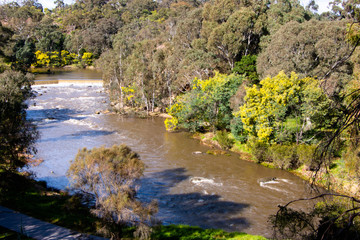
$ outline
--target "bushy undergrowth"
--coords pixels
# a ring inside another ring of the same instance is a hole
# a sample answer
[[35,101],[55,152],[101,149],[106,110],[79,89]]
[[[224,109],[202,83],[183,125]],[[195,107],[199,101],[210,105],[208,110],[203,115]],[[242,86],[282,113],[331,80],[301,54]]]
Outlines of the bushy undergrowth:
[[226,150],[231,149],[234,143],[234,140],[230,138],[229,137],[227,132],[225,131],[217,131],[215,138],[218,142],[220,144],[221,148]]
[[292,169],[297,168],[300,164],[299,160],[297,153],[297,146],[295,145],[277,145],[277,144],[269,147],[268,151],[269,157],[276,167],[283,169]]
[[[270,216],[270,221],[274,227],[274,239],[337,239],[348,240],[359,239],[360,223],[356,217],[359,213],[359,203],[348,198],[342,196],[340,197],[333,197],[323,198],[310,211],[296,210],[289,207],[281,207],[276,215]],[[352,209],[351,212],[347,210]]]
[[268,151],[268,144],[256,141],[248,141],[248,143],[247,144],[251,152],[256,163],[259,163],[268,161],[269,154]]
[[289,145],[285,145],[275,144],[271,145],[263,143],[256,141],[248,142],[248,145],[254,158],[257,163],[266,162],[270,162],[274,164],[274,166],[283,169],[295,169],[302,165],[304,165],[311,169],[313,168],[312,164],[312,160],[316,147],[317,146],[311,145],[301,144],[297,145],[295,144]]

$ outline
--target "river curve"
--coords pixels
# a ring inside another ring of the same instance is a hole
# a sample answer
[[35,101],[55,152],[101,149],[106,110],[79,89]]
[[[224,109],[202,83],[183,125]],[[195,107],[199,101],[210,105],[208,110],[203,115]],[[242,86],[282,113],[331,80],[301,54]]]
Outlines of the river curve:
[[[238,155],[226,156],[216,156],[204,154],[192,154],[197,151],[206,152],[209,148],[190,138],[188,133],[183,132],[175,133],[166,132],[162,119],[158,118],[141,119],[137,118],[131,118],[110,114],[96,113],[106,110],[109,106],[109,100],[100,84],[93,82],[86,82],[87,79],[98,79],[102,77],[97,73],[86,71],[76,71],[50,75],[40,75],[37,80],[78,79],[79,83],[67,83],[32,86],[38,96],[29,103],[28,116],[35,121],[38,126],[41,137],[37,144],[37,157],[45,160],[41,165],[31,168],[39,180],[45,180],[49,186],[64,189],[68,187],[68,182],[65,175],[70,163],[79,149],[85,147],[90,148],[125,143],[138,153],[147,166],[144,176],[140,182],[139,197],[145,201],[158,198],[159,206],[158,218],[165,224],[184,224],[195,225],[208,228],[220,228],[230,231],[240,231],[270,237],[272,232],[267,223],[268,215],[276,213],[278,204],[283,204],[291,200],[309,195],[306,182],[299,178],[287,172],[275,169],[266,168],[251,162],[240,160]],[[277,177],[276,181],[262,182],[258,179]]]

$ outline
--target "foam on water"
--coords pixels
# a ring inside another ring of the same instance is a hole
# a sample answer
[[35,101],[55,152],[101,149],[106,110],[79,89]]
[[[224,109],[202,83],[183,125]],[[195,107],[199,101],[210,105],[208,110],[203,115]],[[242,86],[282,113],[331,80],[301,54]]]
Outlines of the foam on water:
[[100,129],[98,128],[97,127],[97,126],[90,122],[89,122],[82,120],[73,119],[69,119],[69,120],[64,121],[64,123],[73,125],[86,126],[90,128],[91,129]]
[[293,184],[293,182],[289,181],[291,180],[285,179],[278,179],[278,180],[289,184]]
[[264,188],[268,188],[268,189],[280,192],[285,192],[285,193],[289,192],[287,191],[281,187],[283,187],[284,186],[276,187],[272,185],[277,184],[278,184],[282,182],[284,183],[291,184],[292,184],[289,180],[285,179],[275,179],[277,180],[272,180],[264,182],[259,182],[259,185]]
[[210,179],[202,177],[192,177],[191,179],[190,177],[190,182],[198,186],[201,186],[205,184],[217,186],[221,186],[224,184],[220,183],[216,183],[213,179]]

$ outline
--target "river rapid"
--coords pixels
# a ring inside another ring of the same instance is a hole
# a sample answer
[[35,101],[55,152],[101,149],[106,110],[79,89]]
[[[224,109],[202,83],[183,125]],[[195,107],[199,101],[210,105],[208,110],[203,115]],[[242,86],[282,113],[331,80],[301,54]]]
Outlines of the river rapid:
[[[99,72],[83,71],[62,72],[51,75],[39,75],[36,80],[77,79],[77,83],[66,83],[32,86],[38,96],[29,103],[28,117],[34,120],[38,127],[41,136],[37,143],[37,157],[45,161],[38,166],[30,168],[36,175],[38,180],[44,180],[50,186],[62,189],[68,188],[69,184],[66,175],[71,160],[75,158],[78,149],[85,147],[90,148],[124,143],[138,153],[146,165],[145,173],[140,181],[139,198],[146,202],[156,198],[159,203],[158,218],[165,224],[187,224],[210,228],[219,228],[230,231],[238,231],[270,237],[272,232],[267,223],[269,215],[276,213],[278,205],[302,197],[309,196],[309,189],[305,181],[287,172],[276,169],[269,169],[253,163],[241,160],[238,155],[226,156],[216,156],[205,154],[192,154],[196,151],[206,152],[209,148],[190,138],[190,134],[185,132],[173,133],[166,132],[162,118],[139,119],[111,114],[96,113],[109,108],[109,100],[100,83],[87,83],[86,80],[102,78]],[[275,181],[265,181],[261,179],[277,177]],[[307,205],[297,205],[302,209]]]

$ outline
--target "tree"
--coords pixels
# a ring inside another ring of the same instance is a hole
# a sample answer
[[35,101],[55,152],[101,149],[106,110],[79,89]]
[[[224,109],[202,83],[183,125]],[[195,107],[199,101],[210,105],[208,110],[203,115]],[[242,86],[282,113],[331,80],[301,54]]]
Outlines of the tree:
[[59,9],[63,9],[65,6],[65,4],[63,0],[55,0],[54,3],[55,5],[56,3],[56,7],[54,8]]
[[26,40],[30,37],[32,37],[34,32],[33,28],[40,22],[44,15],[41,4],[37,3],[37,1],[33,1],[29,0],[30,1],[24,1],[22,6],[15,2],[7,3],[9,4],[0,5],[0,18],[3,23],[6,22],[8,27],[13,30],[16,34],[18,39]]
[[234,67],[232,70],[233,73],[240,74],[240,75],[245,74],[249,83],[247,83],[251,85],[254,84],[258,84],[259,80],[259,77],[256,70],[256,62],[257,56],[255,55],[245,55],[247,56],[243,56],[240,61],[236,62]]
[[300,1],[296,0],[270,0],[270,7],[266,13],[267,17],[267,27],[270,34],[269,38],[278,31],[280,27],[291,21],[295,21],[299,23],[305,22],[310,20],[313,16],[313,14],[302,6]]
[[31,39],[27,40],[18,40],[13,49],[13,54],[11,58],[12,66],[13,68],[17,70],[26,71],[36,59],[35,52],[35,45]]
[[345,41],[346,33],[346,21],[322,21],[313,20],[302,23],[292,21],[286,24],[282,27],[273,35],[270,43],[264,51],[259,56],[257,60],[257,69],[261,77],[273,76],[282,70],[289,74],[292,70],[303,77],[310,76],[310,77],[327,78],[327,83],[324,87],[329,95],[339,91],[339,88],[344,81],[338,81],[348,79],[352,73],[352,65],[350,61],[345,61],[329,75],[328,72],[332,67],[335,64],[348,56],[352,49]]
[[247,8],[243,7],[230,15],[226,22],[215,28],[211,33],[208,39],[208,48],[215,52],[229,64],[230,69],[232,69],[236,60],[240,56],[252,54],[256,54],[258,50],[258,45],[260,41],[260,37],[265,33],[265,15],[255,12],[251,7]]
[[13,33],[10,29],[5,27],[0,23],[0,57],[4,57],[5,56],[4,51],[4,49],[7,44],[11,38],[13,34]]
[[27,106],[25,101],[32,97],[31,86],[32,77],[18,72],[10,71],[6,71],[0,74],[0,164],[0,168],[10,171],[15,171],[19,168],[24,167],[31,155],[36,152],[34,144],[37,139],[38,135],[36,128],[26,117],[26,111]]
[[[293,200],[282,206],[279,206],[279,210],[273,218],[275,237],[284,238],[329,239],[359,239],[360,225],[360,201],[355,195],[326,193],[310,198]],[[330,178],[324,179],[324,176],[329,176],[332,159],[332,151],[339,150],[338,139],[346,137],[349,147],[343,156],[345,159],[352,158],[350,163],[356,170],[358,167],[358,161],[359,125],[360,104],[359,85],[357,82],[354,88],[347,89],[342,98],[332,98],[339,105],[345,104],[343,111],[334,119],[336,124],[321,141],[312,159],[312,163],[317,165],[317,169],[312,178],[313,183],[317,180],[325,181],[330,191],[331,184],[327,184]],[[358,23],[360,18],[358,4],[358,0],[350,1],[334,1],[333,10],[337,11],[336,16],[340,18],[350,18],[352,23],[348,25],[348,31],[347,40],[353,45],[351,51],[346,55],[336,61],[326,72],[330,74],[344,66],[356,49],[359,44],[358,29]],[[292,209],[290,205],[300,201],[310,201],[315,199],[321,199],[322,201],[314,206],[312,210],[308,212]],[[337,6],[342,3],[343,9]],[[355,75],[353,79],[358,81]]]
[[56,51],[60,52],[63,48],[65,38],[63,33],[60,31],[58,26],[54,25],[52,20],[48,19],[45,19],[47,20],[41,22],[35,29],[36,35],[35,33],[36,43],[36,49],[41,51],[44,52],[52,51]]
[[326,122],[333,120],[334,116],[331,115],[331,102],[326,96],[319,86],[319,82],[313,78],[300,78],[294,72],[288,77],[284,72],[280,72],[278,75],[272,78],[268,77],[260,81],[260,86],[254,85],[246,89],[245,103],[235,115],[241,117],[245,130],[258,141],[264,143],[274,143],[291,142],[295,141],[298,144],[302,142],[309,143],[309,139],[314,139],[314,136],[320,137],[319,131],[331,128],[331,123]]
[[85,194],[93,196],[95,203],[95,208],[92,212],[104,220],[105,227],[104,231],[108,233],[110,226],[105,223],[115,224],[117,228],[112,230],[111,234],[117,239],[121,237],[122,228],[129,225],[137,226],[136,234],[142,238],[148,238],[150,231],[148,226],[155,219],[151,216],[157,212],[157,203],[154,201],[147,205],[145,205],[136,198],[136,186],[135,181],[142,176],[145,167],[144,163],[140,160],[138,154],[134,152],[128,147],[124,145],[114,146],[110,148],[101,147],[90,150],[84,148],[79,151],[74,161],[73,160],[67,174],[74,188]]
[[172,107],[168,109],[168,113],[174,118],[164,121],[168,130],[173,130],[178,127],[182,127],[190,130],[191,131],[198,131],[205,128],[209,128],[214,131],[217,129],[221,130],[230,128],[230,120],[233,118],[229,100],[235,93],[240,85],[243,81],[243,77],[235,74],[228,75],[215,72],[215,76],[205,80],[201,80],[196,78],[193,81],[191,90],[178,97],[176,102]]

